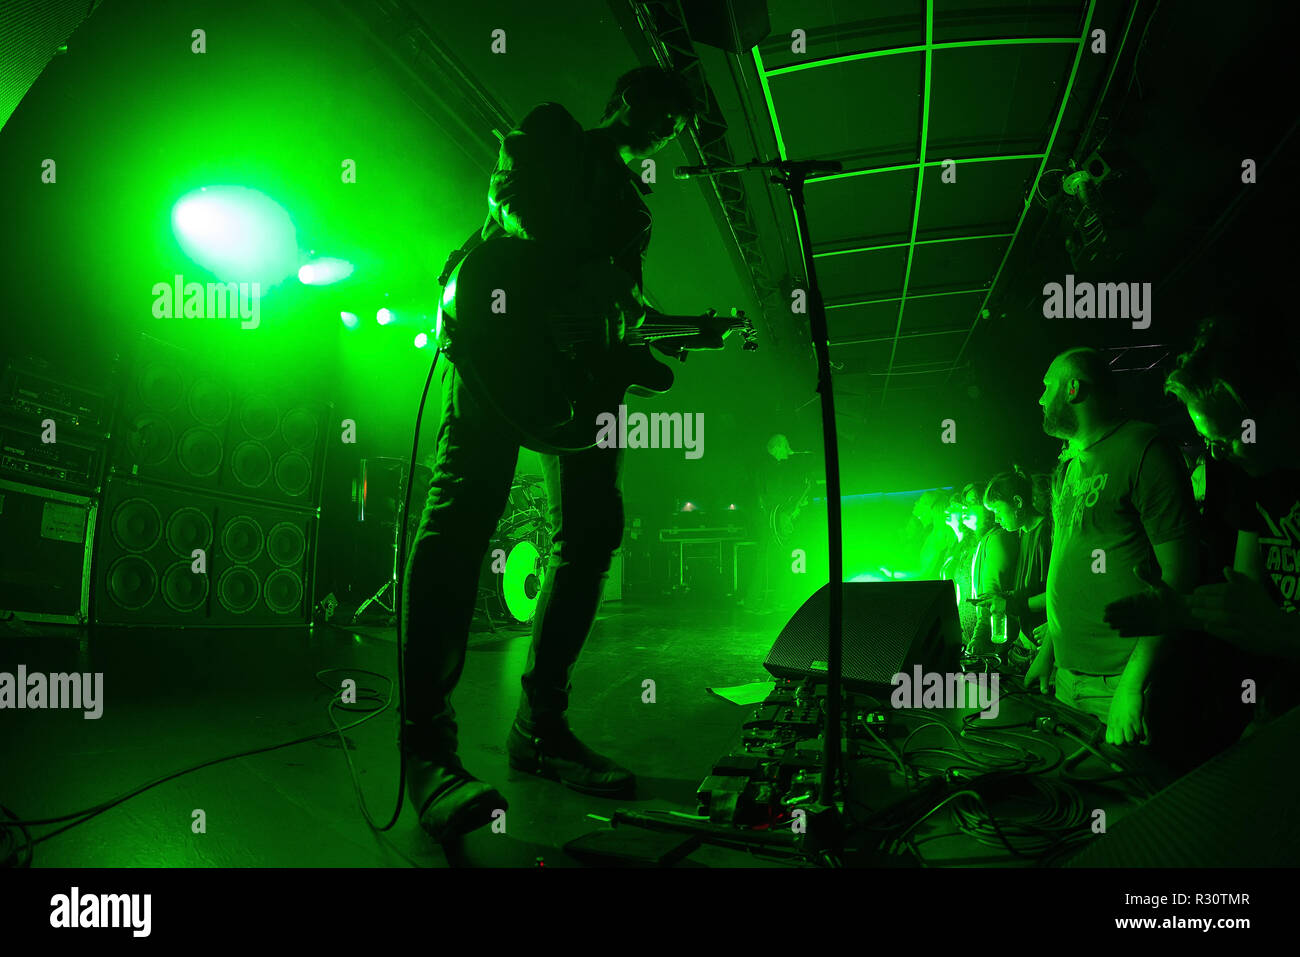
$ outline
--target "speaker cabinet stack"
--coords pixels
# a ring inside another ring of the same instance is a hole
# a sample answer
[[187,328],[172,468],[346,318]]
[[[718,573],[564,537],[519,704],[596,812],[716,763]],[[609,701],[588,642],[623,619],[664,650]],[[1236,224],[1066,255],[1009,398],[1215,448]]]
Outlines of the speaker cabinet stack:
[[101,531],[95,558],[94,619],[99,624],[186,627],[287,626],[310,621],[324,449],[325,409],[264,380],[243,378],[151,337],[144,337],[124,380],[116,434],[100,518]]
[[298,401],[256,378],[239,381],[215,368],[202,366],[195,356],[146,336],[126,380],[112,465],[115,472],[127,472],[134,478],[201,491],[315,510],[319,500],[323,424],[322,409]]
[[315,514],[151,484],[110,475],[105,493],[95,577],[96,620],[102,624],[235,626],[296,624],[308,621],[316,526]]

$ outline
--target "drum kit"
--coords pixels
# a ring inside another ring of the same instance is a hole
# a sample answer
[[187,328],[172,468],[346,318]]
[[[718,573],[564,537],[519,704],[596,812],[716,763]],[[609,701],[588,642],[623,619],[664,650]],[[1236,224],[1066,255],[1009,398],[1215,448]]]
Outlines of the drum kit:
[[[496,631],[499,623],[528,624],[535,616],[551,545],[545,488],[540,475],[516,474],[511,486],[508,501],[489,546],[480,577],[477,599],[478,610],[489,630]],[[363,460],[353,496],[358,505],[358,522],[374,523],[386,531],[391,526],[392,558],[387,581],[359,606],[353,617],[354,624],[367,613],[373,616],[378,608],[391,620],[396,614],[397,577],[400,573],[399,548],[401,525],[398,519],[405,501],[410,462],[404,459],[381,457]],[[411,548],[432,479],[432,469],[418,464],[407,519],[407,550]]]
[[517,474],[511,487],[509,499],[492,541],[480,580],[479,606],[489,628],[495,632],[498,618],[513,624],[527,624],[535,617],[550,549],[550,536],[546,493],[540,476]]

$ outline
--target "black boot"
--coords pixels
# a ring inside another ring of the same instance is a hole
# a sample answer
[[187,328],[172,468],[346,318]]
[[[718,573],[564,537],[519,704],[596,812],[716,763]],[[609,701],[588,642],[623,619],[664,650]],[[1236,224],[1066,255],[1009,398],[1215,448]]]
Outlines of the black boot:
[[507,810],[507,801],[498,791],[468,773],[457,757],[458,734],[453,710],[449,706],[432,718],[407,719],[399,736],[399,745],[406,753],[406,784],[408,797],[417,810],[422,828],[439,844],[492,823],[494,810]]
[[494,788],[469,774],[454,753],[433,758],[407,754],[407,796],[418,810],[421,827],[439,844],[492,823],[495,811],[508,809],[507,800]]
[[612,760],[591,750],[577,739],[562,716],[533,719],[518,715],[508,736],[507,745],[510,768],[557,781],[576,791],[599,796],[631,796],[635,789],[635,775]]

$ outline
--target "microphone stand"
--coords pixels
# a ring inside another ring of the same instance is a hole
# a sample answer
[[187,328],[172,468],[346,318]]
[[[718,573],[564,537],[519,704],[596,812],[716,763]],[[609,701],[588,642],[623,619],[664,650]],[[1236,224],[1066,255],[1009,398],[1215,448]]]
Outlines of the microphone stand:
[[826,479],[829,571],[828,686],[824,728],[824,759],[817,805],[808,808],[810,847],[840,859],[843,851],[843,828],[834,796],[843,759],[841,747],[842,707],[843,560],[840,469],[826,314],[815,268],[806,213],[804,186],[808,174],[842,172],[842,163],[835,161],[756,160],[736,166],[679,167],[674,173],[677,178],[758,170],[771,171],[771,181],[787,190],[791,202],[808,286],[807,294],[811,337],[817,361],[817,390],[820,396]]

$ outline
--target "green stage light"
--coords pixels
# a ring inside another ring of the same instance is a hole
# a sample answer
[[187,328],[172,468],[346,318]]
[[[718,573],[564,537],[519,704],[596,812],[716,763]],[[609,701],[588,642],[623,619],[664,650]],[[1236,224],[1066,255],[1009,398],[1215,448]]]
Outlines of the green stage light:
[[354,314],[346,311],[339,313],[344,326],[350,329],[354,329],[358,327],[359,323],[359,318]]
[[376,315],[376,319],[379,325],[386,325],[392,322],[394,318],[393,313],[387,307],[378,309]]
[[341,281],[351,275],[354,269],[352,264],[340,259],[327,257],[316,259],[298,269],[298,278],[303,284],[316,285],[327,285]]
[[296,230],[287,212],[264,194],[239,186],[211,186],[192,191],[176,202],[171,215],[173,230],[181,248],[188,257],[223,281],[259,282],[264,293],[294,273],[298,255]]
[[427,345],[428,339],[428,335],[422,332],[415,336],[414,340],[414,344],[417,349],[423,348]]

